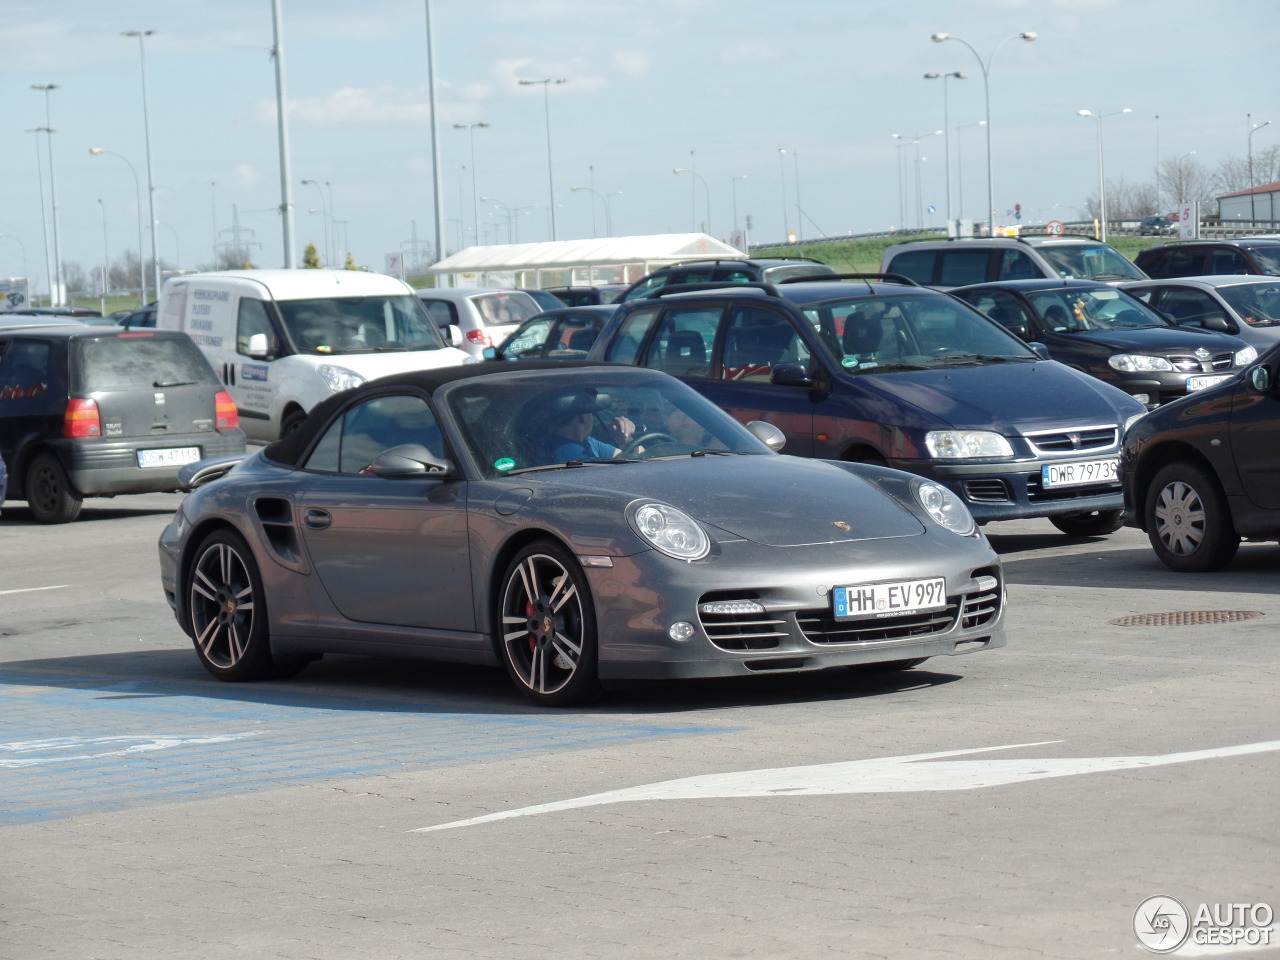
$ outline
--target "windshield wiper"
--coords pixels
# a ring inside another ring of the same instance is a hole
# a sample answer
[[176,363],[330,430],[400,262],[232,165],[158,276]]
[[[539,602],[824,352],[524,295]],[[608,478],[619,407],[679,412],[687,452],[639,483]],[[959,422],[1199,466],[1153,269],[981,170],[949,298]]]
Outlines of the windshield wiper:
[[153,381],[153,388],[168,388],[186,385],[192,385],[198,381],[183,381],[179,380],[167,381],[158,381]]
[[728,450],[698,449],[687,454],[691,457],[699,457],[711,455],[744,455],[743,451]]
[[[932,358],[928,361],[932,364],[955,362],[977,363],[984,362],[1005,362],[1011,359],[1021,359],[1025,357],[1017,357],[976,353],[968,354],[955,354]],[[1024,359],[1032,359],[1030,356]]]
[[856,367],[842,367],[842,372],[855,375],[860,375],[899,371],[915,371],[928,369],[927,367],[916,364],[878,364]]
[[1102,273],[1098,274],[1093,274],[1089,279],[1102,280],[1134,280],[1141,279],[1131,275],[1120,273]]

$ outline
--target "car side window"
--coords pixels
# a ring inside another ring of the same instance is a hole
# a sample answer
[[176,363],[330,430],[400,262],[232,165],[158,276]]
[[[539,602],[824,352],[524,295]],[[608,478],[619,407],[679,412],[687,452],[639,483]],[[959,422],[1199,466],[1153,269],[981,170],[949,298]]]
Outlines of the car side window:
[[658,317],[659,310],[654,308],[639,310],[625,318],[607,349],[605,359],[614,362],[632,364],[636,363],[640,348],[649,330]]
[[932,250],[913,250],[900,253],[893,257],[888,266],[887,272],[902,275],[920,284],[932,284],[934,267],[936,260],[936,252]]
[[946,250],[941,253],[940,269],[937,284],[945,286],[962,286],[986,281],[990,254],[985,250]]
[[1204,256],[1203,250],[1192,248],[1172,248],[1165,254],[1163,269],[1158,262],[1156,268],[1161,276],[1189,276],[1200,275],[1206,272],[1202,267]]
[[1247,258],[1239,251],[1227,247],[1213,250],[1211,261],[1211,273],[1215,275],[1232,274],[1250,274],[1254,272]]
[[734,268],[730,269],[723,269],[716,272],[715,277],[716,282],[723,281],[729,283],[742,283],[753,282],[754,278],[749,272],[739,268]]
[[503,346],[503,356],[507,358],[529,358],[542,356],[548,340],[548,335],[555,318],[549,317],[526,325]]
[[358,474],[381,453],[390,448],[404,444],[420,444],[438,457],[443,455],[441,434],[435,417],[426,401],[420,397],[399,395],[379,397],[351,408],[325,432],[306,461],[305,469],[331,473]]
[[789,319],[775,311],[752,306],[739,306],[732,309],[726,324],[721,373],[722,379],[731,380],[768,382],[774,366],[783,363],[808,362],[808,352],[802,339]]
[[25,399],[43,396],[48,389],[51,348],[47,341],[39,340],[17,339],[9,342],[8,346],[0,345],[0,400],[10,400]]
[[236,351],[240,354],[247,354],[251,338],[258,333],[266,337],[268,357],[279,356],[279,341],[264,302],[250,297],[241,297],[237,311]]
[[1032,318],[1019,297],[1007,291],[997,290],[985,290],[977,293],[968,300],[973,306],[985,315],[1008,329],[1013,329],[1019,326],[1023,328],[1021,332],[1013,330],[1020,335],[1030,335],[1032,327]]
[[1037,279],[1042,275],[1033,260],[1023,250],[1005,250],[1001,255],[998,280]]
[[1169,288],[1164,291],[1160,301],[1160,309],[1179,325],[1203,327],[1207,317],[1225,318],[1225,314],[1217,303],[1207,294],[1201,291],[1187,288]]
[[722,309],[718,307],[674,307],[667,310],[655,337],[651,340],[644,365],[680,377],[705,378],[709,376],[712,349]]
[[643,280],[626,296],[625,300],[643,299],[654,291],[663,287],[669,282],[667,273],[659,273],[651,276]]

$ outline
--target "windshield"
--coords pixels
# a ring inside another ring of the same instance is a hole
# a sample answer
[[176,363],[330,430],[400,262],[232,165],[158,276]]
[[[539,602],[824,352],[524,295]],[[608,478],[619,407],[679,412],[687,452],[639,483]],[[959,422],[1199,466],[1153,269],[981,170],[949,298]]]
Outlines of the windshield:
[[1258,263],[1261,272],[1267,275],[1280,275],[1280,248],[1265,246],[1248,247],[1249,252]]
[[769,449],[726,413],[677,380],[654,372],[608,369],[550,373],[546,371],[518,376],[464,380],[449,388],[445,404],[460,427],[465,444],[483,476],[490,478],[533,470],[671,457],[735,454],[769,454]]
[[1270,326],[1280,324],[1280,284],[1268,283],[1244,284],[1218,287],[1218,293],[1247,324],[1255,326]]
[[1026,345],[968,306],[946,296],[923,294],[869,296],[810,304],[802,308],[831,359],[848,373],[889,373],[899,370],[922,369],[940,365],[1019,359],[1035,360]]
[[1058,246],[1042,245],[1035,249],[1051,263],[1061,277],[1083,279],[1144,279],[1144,275],[1127,259],[1108,245],[1100,244],[1075,244]]
[[1111,288],[1075,289],[1069,288],[1031,293],[1028,298],[1039,316],[1052,331],[1062,333],[1072,333],[1090,330],[1104,330],[1145,327],[1169,327],[1174,325],[1154,310],[1127,293]]
[[298,352],[325,355],[342,355],[391,351],[430,350],[442,348],[444,344],[436,327],[428,318],[419,300],[411,295],[398,295],[277,301],[279,311],[289,338]]

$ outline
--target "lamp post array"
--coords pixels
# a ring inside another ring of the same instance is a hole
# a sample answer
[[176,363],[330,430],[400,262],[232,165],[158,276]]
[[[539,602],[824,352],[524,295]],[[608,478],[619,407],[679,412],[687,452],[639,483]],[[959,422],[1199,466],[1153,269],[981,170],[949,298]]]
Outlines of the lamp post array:
[[[710,232],[709,218],[710,214],[710,203],[709,186],[705,178],[694,169],[677,167],[672,170],[673,174],[689,173],[694,178],[703,184],[707,214],[704,232]],[[696,206],[691,200],[691,232],[697,232],[696,211]]]
[[64,290],[63,269],[59,239],[59,225],[56,188],[56,180],[54,171],[52,134],[56,132],[51,123],[50,93],[60,87],[56,84],[32,84],[31,88],[45,93],[46,117],[46,126],[37,128],[37,132],[44,132],[48,138],[48,157],[53,250],[53,262],[50,274],[51,291],[49,303],[53,306],[64,306]]
[[947,86],[947,81],[952,78],[959,79],[966,79],[967,75],[959,71],[955,71],[943,74],[932,72],[924,74],[924,79],[942,79],[944,96],[944,159],[946,186],[946,213],[949,231],[953,222],[953,213],[951,183],[951,171],[949,141],[949,104]]
[[315,185],[321,196],[325,250],[325,265],[333,268],[335,264],[330,239],[330,214],[324,191],[320,183],[313,179],[305,178],[301,180],[301,185]]
[[[140,286],[139,295],[139,306],[143,306],[147,303],[146,296],[145,263],[143,252],[143,215],[140,183],[137,172],[132,163],[121,154],[98,147],[93,147],[88,151],[93,155],[110,155],[119,158],[126,164],[134,178],[137,201],[138,221],[138,238],[139,282]],[[158,287],[156,293],[158,299],[159,292]]]
[[160,288],[160,266],[158,256],[158,246],[156,234],[155,187],[151,140],[149,130],[149,117],[144,38],[155,34],[152,30],[140,31],[133,30],[122,32],[121,36],[138,38],[139,45],[142,85],[142,97],[144,120],[144,134],[147,164],[148,203],[151,238],[153,287],[158,299]]
[[[928,133],[909,135],[893,134],[892,137],[900,141],[899,147],[914,146],[915,186],[916,212],[917,229],[923,229],[923,209],[920,166],[922,159],[919,152],[919,143],[924,137],[943,134],[943,130],[938,130]],[[899,181],[900,193],[900,210],[902,211],[904,224],[906,219],[905,205],[902,192],[903,182],[901,175],[901,154],[899,160],[900,177]]]
[[1094,119],[1096,127],[1099,175],[1099,204],[1100,240],[1105,242],[1107,238],[1107,228],[1104,151],[1103,142],[1102,120],[1106,117],[1132,113],[1130,107],[1108,114],[1104,114],[1084,109],[1078,111],[1077,115]]
[[999,43],[985,61],[974,47],[967,40],[942,32],[931,35],[934,42],[956,41],[968,48],[975,56],[982,71],[986,127],[986,142],[988,235],[994,235],[994,187],[991,136],[990,86],[989,82],[990,68],[995,55],[1004,44],[1013,39],[1021,39],[1030,43],[1038,37],[1035,32],[1023,32],[1006,38]]
[[479,243],[479,228],[477,195],[474,132],[476,128],[489,128],[490,124],[486,122],[475,122],[470,124],[453,123],[453,128],[458,129],[465,129],[469,131],[471,177],[473,216],[473,223],[476,233],[476,242]]

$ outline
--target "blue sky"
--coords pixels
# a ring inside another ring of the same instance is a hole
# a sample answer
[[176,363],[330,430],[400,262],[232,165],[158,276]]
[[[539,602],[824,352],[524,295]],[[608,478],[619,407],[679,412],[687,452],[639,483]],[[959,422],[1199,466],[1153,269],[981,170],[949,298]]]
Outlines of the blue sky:
[[[557,239],[606,236],[606,208],[614,236],[685,231],[703,226],[720,238],[751,214],[753,240],[779,239],[797,224],[797,185],[804,238],[902,226],[916,222],[916,171],[925,223],[942,224],[947,206],[943,136],[900,150],[892,135],[930,134],[943,128],[944,83],[922,75],[963,70],[968,79],[946,81],[953,206],[982,220],[986,197],[982,73],[975,55],[958,42],[932,43],[940,30],[968,40],[984,59],[1007,37],[1033,30],[1039,39],[1002,44],[989,69],[997,211],[1020,204],[1028,219],[1075,219],[1098,182],[1096,126],[1076,111],[1133,111],[1104,121],[1107,180],[1150,181],[1157,160],[1189,154],[1207,166],[1246,154],[1248,122],[1277,121],[1253,136],[1255,152],[1280,137],[1275,46],[1280,10],[1273,0],[1217,0],[1211,11],[1187,0],[665,0],[432,0],[447,242],[449,250],[474,243],[470,142],[474,135],[476,191],[481,242],[551,239],[544,88],[518,86],[517,79],[564,78],[549,90]],[[0,158],[0,276],[28,274],[45,283],[40,191],[50,205],[47,144],[52,143],[61,256],[92,269],[107,253],[138,247],[137,201],[130,171],[118,156],[89,154],[91,146],[121,154],[147,182],[139,44],[121,30],[154,30],[145,42],[159,248],[163,260],[187,269],[211,263],[214,243],[230,241],[234,210],[259,266],[283,265],[271,0],[5,0],[0,83],[5,148]],[[434,233],[424,3],[420,0],[281,0],[296,244],[325,248],[325,221],[342,221],[330,243],[375,270],[416,236],[429,245]],[[26,132],[46,124],[46,95],[29,87],[49,83],[52,137]]]

